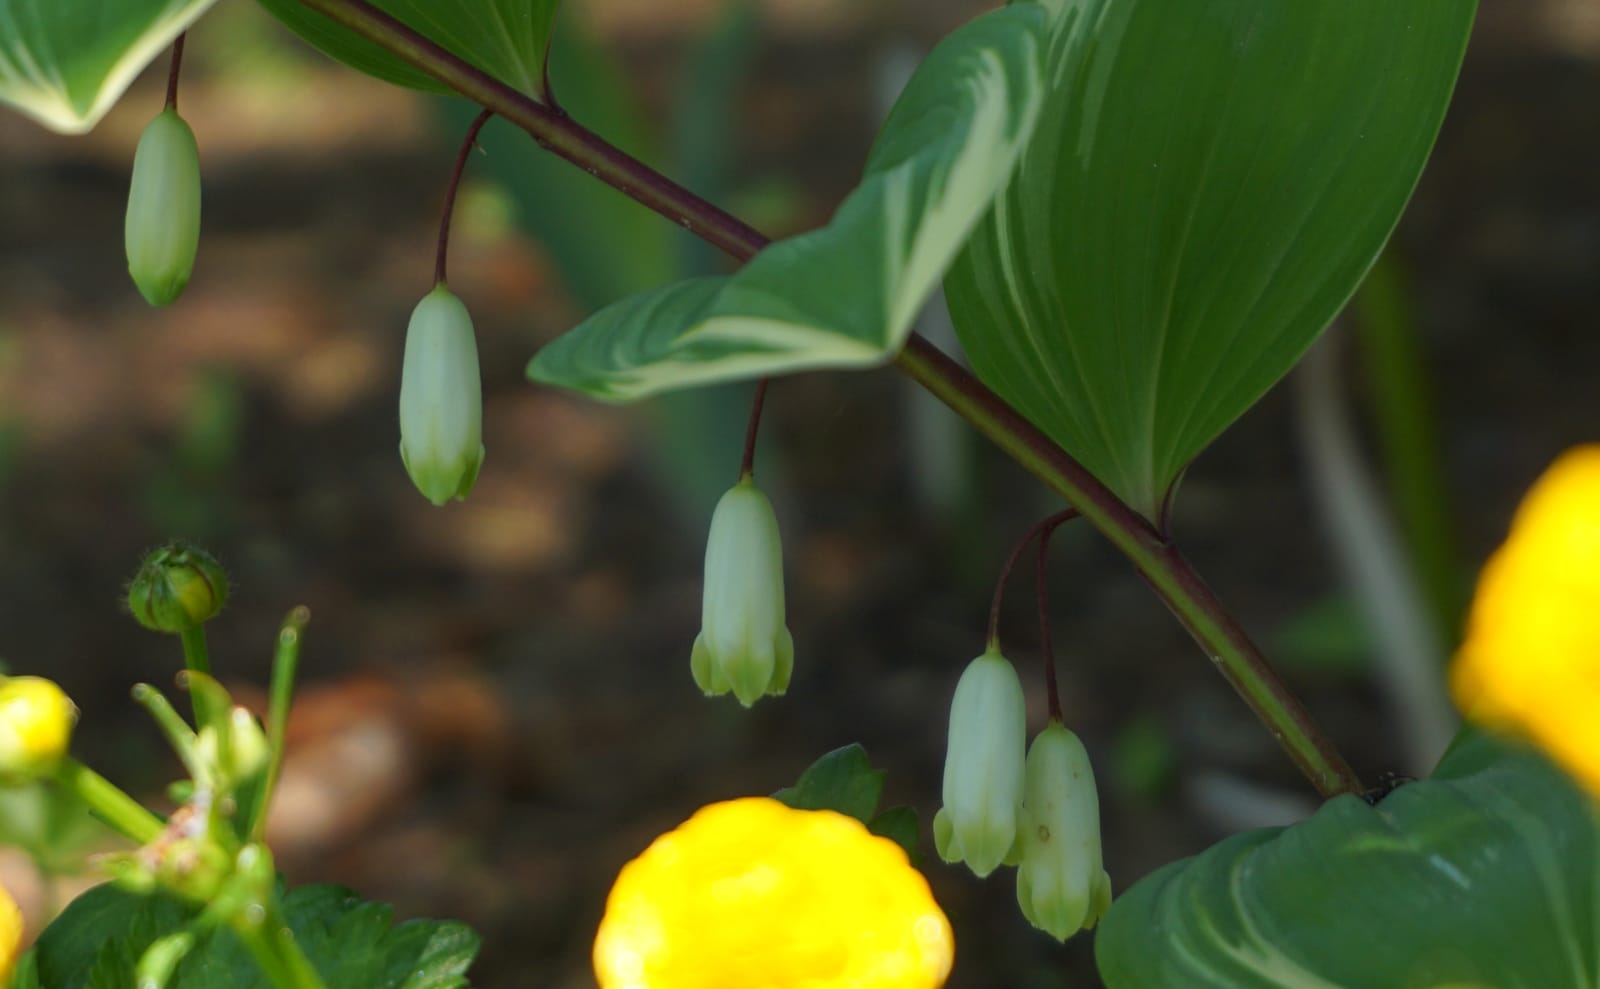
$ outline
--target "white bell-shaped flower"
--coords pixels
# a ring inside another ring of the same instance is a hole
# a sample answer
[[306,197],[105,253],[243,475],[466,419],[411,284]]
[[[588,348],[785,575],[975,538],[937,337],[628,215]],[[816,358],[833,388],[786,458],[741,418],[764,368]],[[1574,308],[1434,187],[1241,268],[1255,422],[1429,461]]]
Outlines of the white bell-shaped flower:
[[454,498],[463,500],[472,489],[483,461],[481,381],[473,325],[466,307],[441,282],[415,306],[407,331],[400,397],[400,452],[407,471],[417,488],[437,506]]
[[1027,754],[1017,886],[1017,896],[1023,915],[1032,925],[1063,941],[1080,930],[1093,928],[1109,907],[1111,900],[1110,878],[1103,868],[1097,790],[1087,752],[1075,734],[1054,720],[1034,741]]
[[705,558],[702,627],[691,652],[691,672],[699,688],[710,697],[730,692],[747,708],[763,695],[782,695],[789,685],[793,666],[793,640],[786,626],[781,540],[777,521],[770,502],[747,475],[721,498],[713,514]]
[[984,877],[1008,859],[1016,840],[1023,793],[1026,734],[1023,688],[1011,663],[991,646],[990,650],[972,661],[961,677],[952,700],[943,784],[943,805],[934,820],[935,843],[940,856],[947,862],[964,862],[977,876]]
[[130,275],[144,298],[152,305],[165,305],[177,299],[190,279],[197,253],[200,226],[201,182],[198,148],[192,129],[170,106],[149,122],[136,148],[125,220],[125,247]]

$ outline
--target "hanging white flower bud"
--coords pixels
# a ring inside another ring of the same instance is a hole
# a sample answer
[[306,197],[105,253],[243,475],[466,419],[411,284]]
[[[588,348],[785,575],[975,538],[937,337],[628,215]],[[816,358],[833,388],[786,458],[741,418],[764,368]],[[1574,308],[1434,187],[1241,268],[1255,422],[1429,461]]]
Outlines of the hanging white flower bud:
[[197,252],[200,227],[201,183],[197,142],[191,129],[171,106],[155,117],[145,129],[136,148],[125,222],[125,247],[130,275],[141,293],[151,305],[166,305],[177,299],[190,279]]
[[467,308],[440,282],[414,309],[407,331],[400,398],[401,457],[415,486],[437,506],[454,498],[463,500],[472,489],[483,461],[481,381],[473,326]]
[[763,695],[782,695],[789,685],[793,664],[793,640],[786,626],[781,541],[777,521],[769,500],[747,476],[724,495],[713,513],[706,553],[701,631],[693,644],[690,669],[699,688],[710,697],[730,692],[747,708]]
[[1021,684],[1011,663],[993,648],[971,662],[960,679],[951,706],[948,743],[943,782],[943,806],[934,819],[935,842],[939,854],[946,862],[964,862],[977,876],[985,876],[1007,860],[1016,840],[1023,790],[1026,734],[1025,703]]
[[1054,721],[1034,740],[1027,757],[1017,894],[1022,913],[1032,925],[1063,941],[1078,931],[1093,928],[1111,904],[1110,878],[1103,868],[1097,792],[1087,752],[1075,734]]

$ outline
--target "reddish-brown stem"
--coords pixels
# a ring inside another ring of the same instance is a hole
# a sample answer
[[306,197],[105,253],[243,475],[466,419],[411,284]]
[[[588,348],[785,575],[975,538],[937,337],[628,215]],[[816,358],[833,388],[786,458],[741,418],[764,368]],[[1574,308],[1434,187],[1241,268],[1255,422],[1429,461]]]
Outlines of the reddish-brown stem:
[[1001,568],[996,584],[989,613],[987,644],[990,650],[998,652],[998,631],[1000,610],[1007,582],[1022,553],[1034,538],[1058,525],[1078,516],[1078,510],[1070,508],[1042,519],[1029,528],[1013,547]]
[[467,160],[482,128],[495,111],[484,109],[472,122],[460,146],[446,190],[437,243],[435,267],[435,284],[444,284],[446,280],[448,245],[453,213],[459,187]]
[[740,472],[740,479],[752,477],[756,442],[769,383],[769,378],[763,377],[756,382],[744,443]]
[[168,76],[165,105],[167,109],[176,110],[177,106],[177,96],[182,57],[186,38],[186,31],[177,37],[173,43]]
[[[1363,792],[1363,784],[1228,611],[1166,537],[996,393],[922,337],[913,333],[893,362],[1060,495],[1126,555],[1300,769],[1324,796]],[[620,151],[560,112],[498,81],[363,0],[299,0],[305,5],[369,40],[528,132],[536,142],[737,259],[748,260],[769,242],[760,232]]]
[[1049,542],[1055,530],[1069,519],[1059,518],[1043,528],[1038,537],[1036,564],[1036,599],[1040,629],[1041,652],[1043,659],[1049,715],[1052,721],[1062,722],[1063,718],[1059,695],[1056,665],[1051,636],[1051,624],[1048,611],[1047,576],[1047,559]]

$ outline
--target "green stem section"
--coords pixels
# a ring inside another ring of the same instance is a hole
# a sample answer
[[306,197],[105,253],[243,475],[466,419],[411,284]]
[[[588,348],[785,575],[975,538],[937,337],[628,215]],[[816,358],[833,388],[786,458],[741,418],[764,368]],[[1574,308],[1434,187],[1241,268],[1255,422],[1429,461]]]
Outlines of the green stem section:
[[[203,624],[196,624],[180,633],[186,668],[190,673],[198,673],[210,678],[211,672],[206,634]],[[198,728],[218,725],[216,718],[219,712],[212,710],[204,691],[191,689],[191,702]]]
[[162,820],[115,785],[82,763],[69,757],[65,759],[58,770],[56,780],[79,797],[96,817],[128,838],[141,845],[151,842],[161,834],[165,826]]
[[[1317,789],[1326,796],[1363,789],[1352,770],[1243,631],[1170,542],[994,392],[915,333],[894,363],[1061,495],[1123,551]],[[736,258],[747,260],[769,243],[757,230],[662,176],[585,129],[559,110],[545,105],[492,78],[363,0],[300,0],[306,5],[394,54],[529,133],[536,142]]]
[[271,984],[279,989],[325,989],[325,984],[284,924],[280,911],[273,905],[260,925],[253,925],[243,918],[230,925],[240,940],[244,942],[258,966]]
[[256,812],[257,816],[248,833],[257,841],[262,838],[271,801],[282,769],[288,720],[298,668],[301,635],[310,618],[310,610],[301,605],[290,612],[280,629],[272,670],[267,726],[270,757],[263,797]]

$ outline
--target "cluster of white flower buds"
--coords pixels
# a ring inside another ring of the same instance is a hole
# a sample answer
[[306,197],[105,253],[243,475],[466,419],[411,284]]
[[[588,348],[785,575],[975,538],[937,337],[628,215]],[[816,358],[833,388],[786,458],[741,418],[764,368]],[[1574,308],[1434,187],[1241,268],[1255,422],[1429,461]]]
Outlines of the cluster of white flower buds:
[[1026,727],[1023,691],[1013,665],[993,646],[966,667],[952,701],[943,787],[944,806],[933,820],[937,852],[948,863],[964,862],[978,877],[986,876],[1003,864],[1017,866],[1017,896],[1022,911],[1029,923],[1063,941],[1080,930],[1092,928],[1111,905],[1111,880],[1103,868],[1097,791],[1086,751],[1074,733],[1054,719],[1025,752]]

